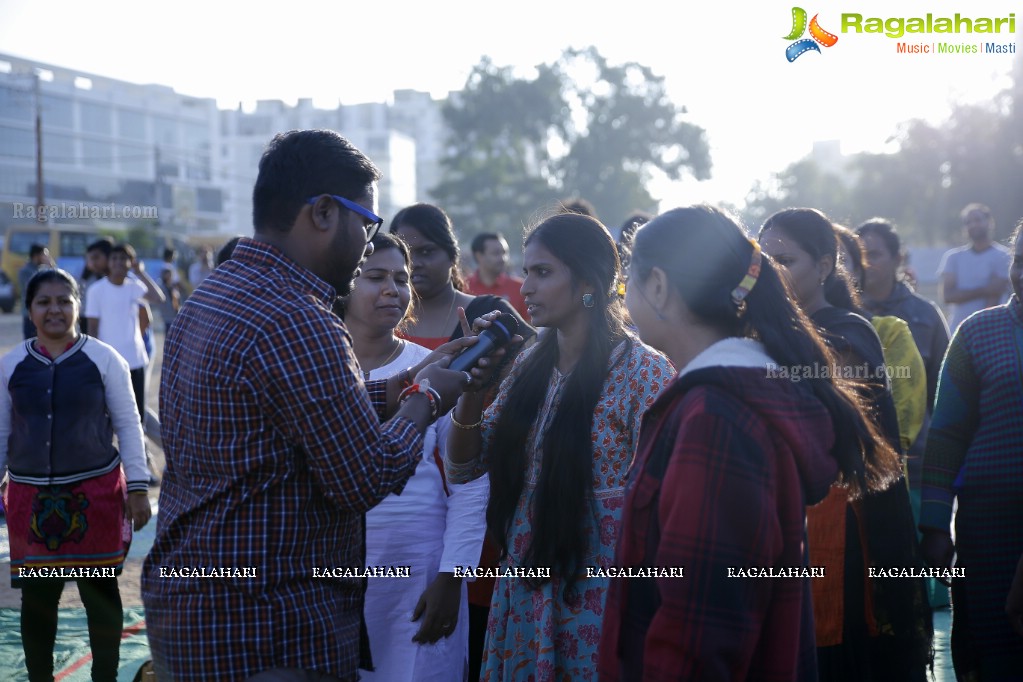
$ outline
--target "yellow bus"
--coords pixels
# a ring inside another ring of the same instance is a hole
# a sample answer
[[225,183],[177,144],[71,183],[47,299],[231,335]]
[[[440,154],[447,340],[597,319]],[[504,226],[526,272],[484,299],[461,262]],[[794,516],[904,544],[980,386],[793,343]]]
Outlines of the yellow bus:
[[[2,252],[0,256],[0,270],[16,288],[18,280],[18,272],[27,262],[29,251],[34,244],[39,244],[47,248],[56,265],[78,278],[83,274],[86,250],[89,244],[105,236],[111,237],[115,242],[125,240],[126,232],[86,225],[43,225],[35,224],[11,225],[4,236]],[[177,266],[186,268],[193,258],[193,247],[179,235],[154,229],[145,231],[145,243],[132,243],[140,259],[144,261],[148,272],[158,275],[161,266],[163,249],[167,247],[174,248],[178,255]],[[17,291],[16,296],[19,300],[23,292]],[[6,306],[0,302],[0,308],[7,310]]]

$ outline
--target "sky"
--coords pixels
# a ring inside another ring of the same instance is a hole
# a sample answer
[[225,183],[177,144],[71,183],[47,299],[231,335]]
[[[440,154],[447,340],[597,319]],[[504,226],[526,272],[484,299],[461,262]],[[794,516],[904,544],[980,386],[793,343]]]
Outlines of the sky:
[[[183,0],[167,3],[114,0],[0,0],[0,52],[130,82],[164,84],[186,95],[215,98],[221,108],[251,107],[257,99],[277,99],[292,103],[306,96],[322,107],[392,99],[394,89],[427,90],[437,97],[462,89],[471,70],[486,55],[498,66],[513,66],[527,76],[536,64],[555,62],[565,49],[595,46],[610,63],[639,62],[664,78],[671,100],[688,108],[687,120],[706,129],[714,165],[710,181],[654,182],[649,189],[664,209],[700,201],[741,203],[750,187],[810,152],[814,141],[839,140],[843,153],[890,151],[899,123],[916,117],[940,123],[955,102],[987,101],[1007,86],[1015,54],[898,54],[898,42],[981,44],[983,39],[1016,44],[1023,29],[1023,5],[1009,0],[770,0],[734,2],[675,3],[656,0],[607,1],[519,0],[514,3],[390,0],[327,3],[297,0],[269,5]],[[908,34],[900,40],[877,34],[842,32],[842,15],[855,14],[882,19],[956,15],[969,18],[1016,16],[1016,34]],[[810,50],[790,63],[785,59],[796,5],[839,39],[834,45]]]

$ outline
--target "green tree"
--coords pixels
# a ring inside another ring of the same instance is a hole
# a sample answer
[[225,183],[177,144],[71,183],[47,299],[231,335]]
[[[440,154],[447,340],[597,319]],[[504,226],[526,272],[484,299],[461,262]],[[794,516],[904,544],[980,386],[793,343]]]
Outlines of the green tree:
[[703,129],[684,120],[685,110],[673,104],[666,93],[663,79],[635,62],[613,67],[594,49],[565,51],[557,62],[538,66],[533,77],[523,77],[485,57],[471,72],[464,90],[450,98],[442,111],[450,132],[449,153],[442,163],[442,181],[431,191],[465,235],[489,228],[513,234],[537,213],[562,198],[579,195],[590,201],[604,220],[612,226],[637,208],[656,209],[656,203],[644,187],[656,172],[676,180],[688,172],[701,179],[709,176],[710,156]]

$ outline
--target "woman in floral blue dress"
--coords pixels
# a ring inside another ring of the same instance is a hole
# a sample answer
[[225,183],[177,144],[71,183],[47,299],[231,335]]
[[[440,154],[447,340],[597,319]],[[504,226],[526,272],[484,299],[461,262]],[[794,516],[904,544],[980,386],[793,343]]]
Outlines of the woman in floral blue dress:
[[[675,372],[667,359],[626,332],[618,286],[620,263],[614,241],[599,220],[565,212],[542,221],[525,239],[523,293],[532,325],[546,328],[539,342],[519,355],[493,404],[483,412],[481,395],[466,393],[453,411],[446,467],[450,481],[462,482],[488,473],[492,492],[487,511],[488,529],[503,554],[491,605],[482,680],[595,680],[601,623],[623,500],[625,478],[633,458],[641,415]],[[477,331],[489,320],[475,320]]]

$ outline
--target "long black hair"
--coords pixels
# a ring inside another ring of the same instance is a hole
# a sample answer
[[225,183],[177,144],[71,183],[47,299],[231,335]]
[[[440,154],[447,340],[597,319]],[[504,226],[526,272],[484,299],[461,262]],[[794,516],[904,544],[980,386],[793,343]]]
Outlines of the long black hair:
[[[588,308],[589,328],[580,360],[567,378],[565,387],[543,441],[539,479],[530,503],[533,515],[532,536],[522,558],[523,566],[550,567],[570,589],[577,578],[588,551],[586,527],[593,500],[593,455],[591,433],[594,412],[607,377],[609,359],[616,344],[626,337],[622,303],[614,290],[621,270],[617,248],[608,230],[597,219],[577,213],[562,213],[543,220],[526,237],[525,246],[536,241],[570,269],[573,292],[582,301],[581,284],[593,286],[594,307]],[[525,488],[530,431],[527,425],[535,424],[559,356],[556,330],[550,329],[522,364],[495,427],[494,444],[488,458],[491,491],[487,511],[488,527],[503,556],[509,555],[509,537],[512,520]],[[538,579],[530,582],[535,587],[548,581]]]
[[[733,218],[713,207],[704,205],[670,210],[638,229],[632,250],[632,277],[644,281],[654,267],[662,269],[696,319],[728,335],[758,339],[778,366],[836,367],[837,359],[812,322],[793,301],[793,295],[771,259],[762,253],[760,274],[740,307],[731,296],[749,269],[756,247]],[[827,372],[804,381],[830,413],[836,437],[832,451],[852,496],[890,485],[893,462],[897,469],[898,455],[891,449],[870,418],[866,402],[848,379]]]

